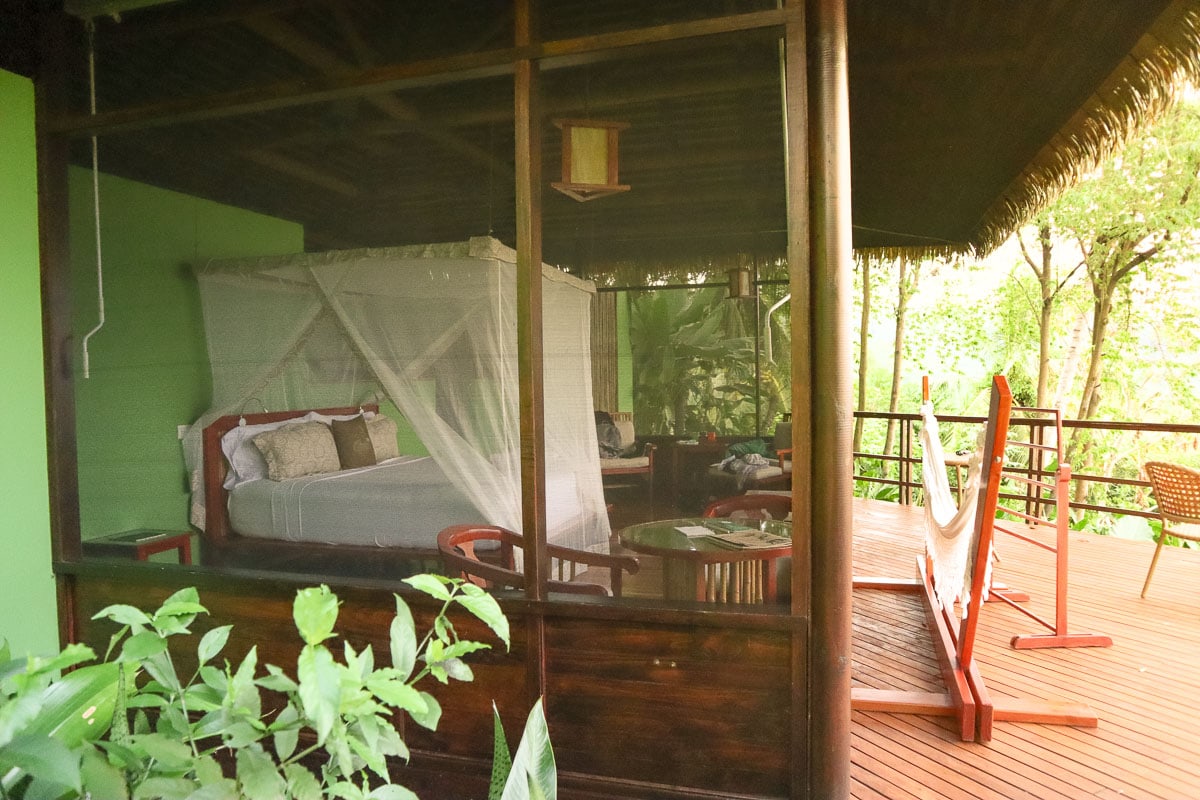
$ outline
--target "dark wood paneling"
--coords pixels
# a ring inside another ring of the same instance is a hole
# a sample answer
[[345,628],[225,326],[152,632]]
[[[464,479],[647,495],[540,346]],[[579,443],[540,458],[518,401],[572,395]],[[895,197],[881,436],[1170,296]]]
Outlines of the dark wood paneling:
[[[793,637],[803,638],[804,621],[779,614],[719,614],[704,608],[633,607],[606,600],[570,604],[542,603],[501,597],[513,634],[512,650],[497,648],[470,657],[476,680],[445,687],[432,682],[427,687],[443,705],[442,723],[435,734],[411,725],[403,732],[415,756],[410,764],[395,763],[397,779],[428,796],[481,796],[492,758],[492,700],[504,719],[510,746],[516,747],[529,707],[526,680],[539,661],[539,650],[528,647],[525,631],[545,627],[546,708],[560,775],[561,798],[668,798],[787,797],[790,793],[790,685]],[[103,653],[113,626],[90,618],[105,605],[124,602],[151,609],[182,585],[196,585],[211,615],[194,624],[197,636],[216,623],[235,625],[224,656],[236,662],[252,646],[257,646],[260,663],[276,663],[291,671],[300,648],[291,614],[292,597],[302,583],[275,578],[236,577],[150,564],[82,564],[58,564],[62,585],[73,587],[74,628],[79,638]],[[335,587],[343,603],[337,628],[357,649],[369,644],[386,660],[388,628],[395,608],[391,587]],[[458,613],[453,618],[461,635],[491,642],[490,632]],[[419,630],[424,628],[437,608],[421,596],[409,598]],[[178,648],[183,669],[195,641]]]

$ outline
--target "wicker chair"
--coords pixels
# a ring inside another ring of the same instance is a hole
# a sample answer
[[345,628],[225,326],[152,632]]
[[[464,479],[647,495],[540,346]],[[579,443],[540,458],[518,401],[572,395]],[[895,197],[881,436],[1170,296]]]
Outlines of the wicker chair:
[[1162,524],[1162,534],[1159,538],[1141,594],[1145,597],[1167,534],[1183,539],[1200,542],[1200,471],[1164,462],[1148,462],[1145,466],[1158,507],[1158,511]]
[[[450,526],[440,532],[437,539],[439,552],[448,575],[457,575],[484,588],[525,588],[525,575],[515,567],[514,549],[523,547],[523,538],[518,534],[498,526],[468,525]],[[546,545],[554,566],[552,579],[548,583],[549,591],[576,594],[621,596],[623,573],[635,574],[639,568],[638,558],[630,556],[619,556],[587,552],[555,545]],[[573,580],[589,566],[602,567],[609,571],[611,590],[603,584]],[[475,549],[478,542],[487,542],[498,546],[484,552],[484,561]]]

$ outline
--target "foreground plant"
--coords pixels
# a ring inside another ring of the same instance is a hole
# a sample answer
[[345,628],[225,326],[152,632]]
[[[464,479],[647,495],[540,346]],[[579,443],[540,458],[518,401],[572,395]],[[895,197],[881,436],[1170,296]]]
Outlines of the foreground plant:
[[[152,615],[128,605],[109,606],[97,614],[122,626],[110,641],[107,657],[117,653],[104,678],[115,709],[106,737],[62,739],[52,731],[33,731],[19,723],[45,707],[44,695],[53,672],[93,657],[89,649],[75,645],[50,662],[0,675],[7,701],[0,708],[0,733],[18,731],[0,740],[0,764],[9,772],[1,795],[28,798],[90,797],[122,800],[148,798],[210,800],[245,798],[407,800],[416,796],[389,778],[387,756],[408,759],[408,749],[392,721],[402,711],[423,727],[435,730],[442,713],[436,698],[415,686],[429,676],[442,683],[473,680],[473,673],[463,658],[490,645],[461,638],[447,615],[457,605],[483,622],[508,646],[509,626],[494,599],[472,583],[424,574],[404,581],[443,603],[430,630],[418,641],[412,614],[399,595],[389,633],[390,666],[377,666],[371,645],[359,652],[343,640],[339,662],[331,647],[340,600],[325,586],[299,590],[293,608],[294,621],[304,643],[293,677],[272,664],[259,669],[256,646],[237,664],[214,665],[230,637],[231,625],[212,628],[197,643],[194,673],[181,679],[168,644],[173,637],[188,633],[198,615],[208,613],[191,587],[173,594]],[[75,706],[72,719],[86,712]]]

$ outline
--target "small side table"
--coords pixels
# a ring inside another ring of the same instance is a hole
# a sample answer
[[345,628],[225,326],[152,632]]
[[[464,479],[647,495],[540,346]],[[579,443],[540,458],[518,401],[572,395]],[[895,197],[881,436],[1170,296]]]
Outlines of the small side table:
[[109,535],[81,542],[84,556],[105,557],[144,561],[153,554],[177,549],[180,564],[191,565],[191,533],[147,529],[138,529]]

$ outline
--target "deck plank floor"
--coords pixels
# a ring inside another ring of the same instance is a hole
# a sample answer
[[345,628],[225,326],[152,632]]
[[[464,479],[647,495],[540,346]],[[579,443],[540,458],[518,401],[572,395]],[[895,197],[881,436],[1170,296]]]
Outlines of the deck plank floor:
[[[1070,535],[1070,632],[1108,634],[1114,647],[1017,651],[1009,646],[1013,635],[1041,632],[1036,623],[1005,604],[989,603],[981,614],[977,653],[984,681],[993,696],[1055,699],[1087,703],[1101,720],[1096,729],[997,722],[990,744],[960,742],[949,719],[856,711],[853,715],[852,796],[864,800],[876,798],[1133,798],[1181,800],[1200,798],[1200,586],[1200,551],[1165,551],[1146,599],[1139,596],[1154,545],[1080,533]],[[918,597],[858,589],[854,599],[854,685],[899,689],[932,689],[939,683]],[[858,499],[855,505],[854,561],[856,574],[911,579],[921,547],[922,510]],[[996,578],[1031,595],[1030,608],[1041,616],[1053,618],[1053,555],[1001,534]]]
[[[1036,698],[1085,703],[1098,713],[1099,727],[1089,729],[997,721],[990,744],[961,742],[950,718],[854,711],[852,719],[851,793],[856,800],[963,798],[987,800],[1061,799],[1066,800],[1200,800],[1200,551],[1174,549],[1164,552],[1146,600],[1139,596],[1154,544],[1077,533],[1070,536],[1069,631],[1111,635],[1114,647],[1017,651],[1009,646],[1013,635],[1043,632],[1036,623],[1004,603],[988,603],[981,616],[976,649],[984,681],[993,697]],[[920,601],[916,594],[859,589],[854,594],[853,682],[855,686],[916,691],[940,691],[942,684]],[[854,565],[857,576],[912,579],[923,545],[923,510],[868,500],[855,500]],[[1031,594],[1030,611],[1053,619],[1054,555],[998,533],[996,579]],[[642,557],[642,570],[627,586],[627,595],[659,593],[661,574],[655,559]],[[614,519],[614,529],[653,515],[632,503],[623,507],[635,517]],[[658,516],[687,514],[658,508]]]

